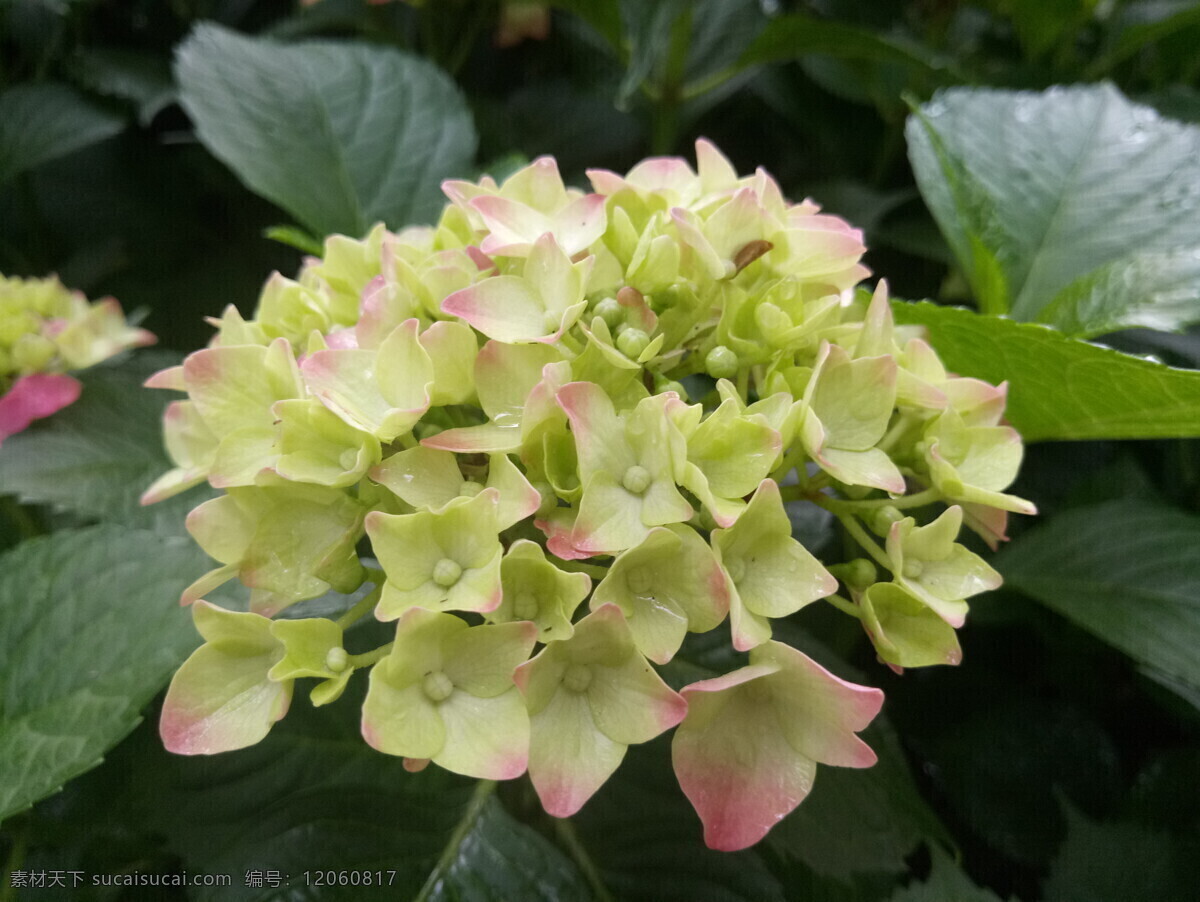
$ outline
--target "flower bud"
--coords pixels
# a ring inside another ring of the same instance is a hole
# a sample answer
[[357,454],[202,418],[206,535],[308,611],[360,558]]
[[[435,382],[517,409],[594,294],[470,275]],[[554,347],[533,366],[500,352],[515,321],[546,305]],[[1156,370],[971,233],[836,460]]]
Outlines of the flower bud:
[[636,359],[646,348],[650,344],[649,336],[640,329],[630,327],[622,331],[617,338],[617,348],[630,359]]
[[729,348],[722,345],[718,345],[709,351],[705,359],[705,371],[714,378],[731,378],[737,374],[739,366],[737,354]]

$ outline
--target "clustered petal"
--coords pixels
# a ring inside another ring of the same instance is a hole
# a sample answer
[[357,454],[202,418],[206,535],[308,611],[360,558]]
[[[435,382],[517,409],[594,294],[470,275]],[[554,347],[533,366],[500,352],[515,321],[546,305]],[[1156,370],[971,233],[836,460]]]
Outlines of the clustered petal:
[[89,303],[81,293],[67,290],[57,278],[24,279],[0,275],[0,442],[30,426],[33,421],[47,417],[77,401],[83,386],[67,372],[87,369],[125,350],[155,343],[155,336],[145,330],[128,325],[119,303],[111,297]]
[[[554,159],[544,156],[504,180],[447,181],[448,203],[436,225],[330,238],[294,279],[271,276],[250,319],[228,306],[209,347],[149,379],[148,386],[185,394],[166,408],[164,439],[174,467],[145,492],[147,504],[205,482],[222,492],[189,515],[188,531],[218,565],[183,592],[204,642],[174,677],[160,725],[168,749],[202,755],[256,743],[286,711],[296,679],[314,679],[313,704],[335,701],[360,669],[369,671],[361,728],[367,743],[416,770],[430,763],[473,777],[508,780],[527,772],[547,813],[564,818],[580,810],[620,764],[628,748],[674,728],[674,767],[714,849],[752,845],[809,793],[818,765],[869,767],[875,756],[858,735],[880,711],[882,693],[843,680],[784,643],[775,623],[822,599],[859,620],[880,661],[896,670],[956,662],[970,597],[999,585],[998,574],[957,540],[964,525],[991,543],[1002,541],[1008,512],[1032,513],[1032,504],[1007,492],[1021,462],[1021,438],[1002,421],[1006,388],[948,374],[920,329],[895,325],[885,283],[863,291],[862,233],[807,200],[792,204],[764,170],[743,178],[709,141],[697,142],[695,167],[678,158],[647,159],[625,174],[589,170],[590,193],[565,186]],[[793,535],[792,517],[806,504],[824,508],[864,554],[826,566]],[[332,591],[356,598],[340,616],[295,618],[289,607]],[[212,606],[203,596],[234,577],[250,589],[249,614]],[[370,616],[394,630],[392,642],[356,653],[357,620]],[[692,634],[715,631],[729,617],[725,656],[693,653]],[[712,674],[675,692],[655,669],[682,657],[682,673]],[[750,663],[723,674],[708,665],[747,652]]]

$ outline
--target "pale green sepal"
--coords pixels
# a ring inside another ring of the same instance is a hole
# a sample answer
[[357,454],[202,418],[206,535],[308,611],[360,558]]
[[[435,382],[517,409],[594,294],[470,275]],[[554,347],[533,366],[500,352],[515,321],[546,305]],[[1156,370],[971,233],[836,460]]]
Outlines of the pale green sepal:
[[268,674],[269,678],[277,681],[307,677],[330,679],[343,672],[346,668],[335,671],[328,666],[329,653],[334,649],[343,647],[342,628],[332,621],[324,618],[271,621],[270,634],[284,646],[285,654],[274,666]]
[[311,399],[282,401],[274,405],[273,412],[278,420],[277,459],[273,468],[278,475],[288,480],[341,488],[357,484],[371,467],[379,462],[382,447],[376,438],[350,426],[317,401]]
[[957,665],[961,660],[961,650],[954,627],[909,591],[895,583],[876,583],[867,589],[860,600],[864,626],[881,660],[900,668],[948,664]]
[[498,623],[527,620],[535,624],[537,640],[546,643],[567,639],[574,633],[570,618],[592,588],[591,578],[585,574],[564,572],[547,560],[540,545],[525,539],[517,539],[502,560],[501,571],[503,594],[500,606],[486,616],[490,621]]

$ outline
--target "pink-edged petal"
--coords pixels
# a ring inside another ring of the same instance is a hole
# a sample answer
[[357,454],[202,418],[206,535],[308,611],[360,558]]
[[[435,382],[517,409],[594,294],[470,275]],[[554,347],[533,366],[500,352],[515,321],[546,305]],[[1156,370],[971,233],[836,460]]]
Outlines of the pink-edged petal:
[[35,420],[47,417],[75,402],[81,393],[82,386],[75,378],[64,374],[36,373],[20,377],[0,399],[0,444],[6,438],[24,430]]
[[[678,724],[686,714],[687,706],[684,698],[669,688],[640,654],[636,651],[619,667],[594,666],[587,693],[595,723],[609,738],[627,745],[645,742]],[[590,616],[603,615],[606,608],[614,610],[612,616],[621,618],[622,627],[628,630],[616,605],[604,605]]]
[[688,703],[688,715],[675,733],[672,745],[673,762],[680,785],[703,822],[706,846],[725,852],[751,847],[809,794],[817,768],[814,761],[794,751],[776,727],[772,713],[760,694],[761,683],[775,672],[773,667],[749,666],[722,677],[685,686],[682,692]]
[[540,296],[530,283],[516,276],[496,276],[451,294],[442,303],[443,312],[459,317],[490,338],[503,342],[533,341],[553,332],[554,328],[547,328],[546,311]]
[[177,365],[159,370],[146,379],[142,386],[148,388],[163,389],[179,391],[188,391],[184,378],[184,370],[182,365]]
[[421,440],[421,445],[429,448],[464,453],[494,453],[516,451],[521,447],[520,422],[488,423],[475,426],[450,429]]
[[869,767],[876,762],[876,754],[854,734],[868,725],[881,710],[884,694],[878,689],[850,683],[834,675],[800,652],[784,644],[772,641],[751,651],[751,663],[778,667],[778,673],[771,678],[771,698],[779,719],[779,726],[788,741],[796,750],[818,762],[847,767]]
[[440,705],[439,711],[445,726],[445,742],[441,751],[431,757],[435,764],[453,772],[481,779],[505,780],[515,778],[525,772],[529,754],[530,732],[529,718],[523,698],[516,686],[512,685],[508,691],[492,698],[479,698],[458,689]]
[[504,197],[493,195],[483,195],[473,199],[469,204],[482,218],[489,233],[479,246],[482,252],[489,255],[496,254],[512,256],[524,256],[539,236],[554,230],[552,219],[524,204]]
[[558,244],[567,255],[572,257],[588,248],[603,236],[607,223],[605,204],[606,198],[600,194],[590,194],[579,198],[557,213],[554,219],[554,234]]
[[582,694],[560,689],[543,709],[532,717],[529,762],[529,775],[545,811],[553,817],[569,817],[575,814],[615,771],[623,759],[627,746],[612,740],[596,727],[587,698]]

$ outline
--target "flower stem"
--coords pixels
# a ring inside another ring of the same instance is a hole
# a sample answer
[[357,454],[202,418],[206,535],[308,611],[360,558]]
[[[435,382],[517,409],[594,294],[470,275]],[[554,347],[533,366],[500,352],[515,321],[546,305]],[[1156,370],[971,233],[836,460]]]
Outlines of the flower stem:
[[413,902],[428,902],[452,866],[458,855],[463,843],[481,816],[485,805],[498,786],[495,780],[479,780],[465,812],[455,828],[437,863]]
[[823,496],[812,499],[816,503],[835,513],[850,514],[866,511],[871,511],[888,506],[903,509],[923,506],[937,501],[941,496],[937,489],[930,488],[910,495],[892,498],[861,500],[846,500]]
[[344,613],[336,622],[339,627],[345,630],[371,611],[376,606],[382,593],[383,581],[376,578],[377,585],[371,592]]
[[9,824],[12,845],[4,865],[3,874],[3,883],[0,887],[0,902],[9,902],[16,898],[15,886],[12,881],[12,874],[21,868],[26,854],[28,844],[29,820],[27,816],[13,819]]
[[864,550],[878,563],[888,571],[892,571],[891,561],[877,543],[856,520],[853,515],[840,514],[835,511],[835,516],[847,531]]
[[390,642],[368,652],[347,656],[347,662],[348,666],[358,669],[370,667],[389,654],[394,646],[394,642]]
[[559,840],[569,853],[591,888],[597,902],[614,902],[613,898],[604,885],[598,869],[581,842],[575,829],[574,824],[569,818],[554,818],[555,830]]
[[824,600],[843,612],[858,619],[862,617],[861,609],[854,603],[836,594],[824,597]]

